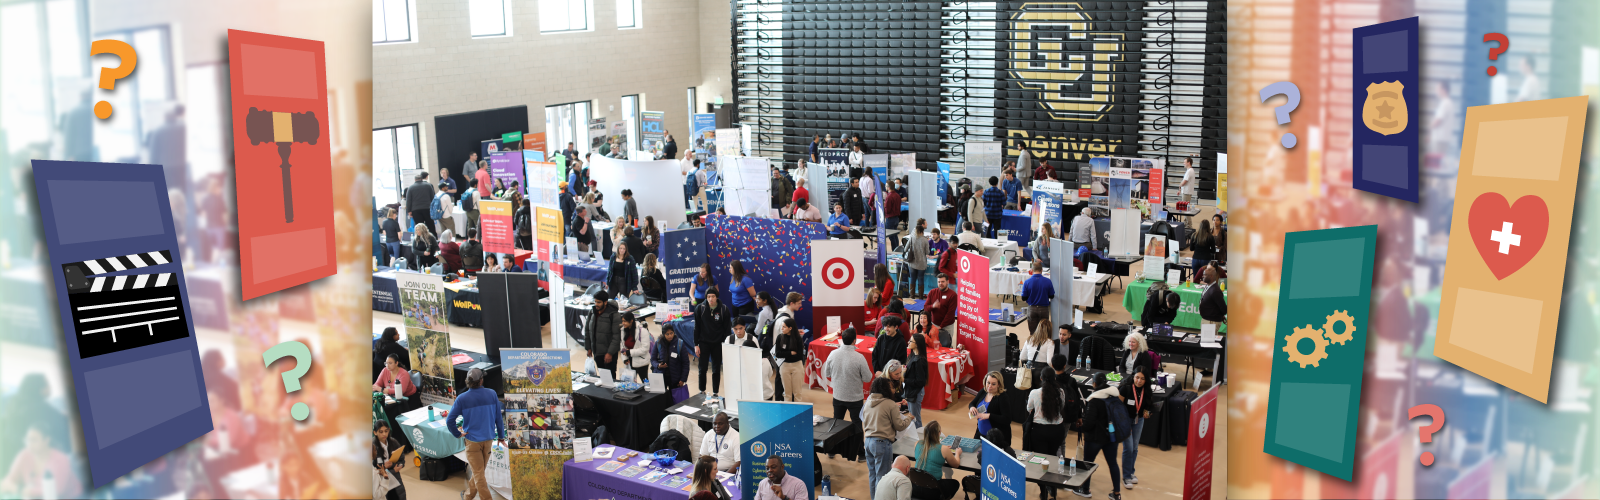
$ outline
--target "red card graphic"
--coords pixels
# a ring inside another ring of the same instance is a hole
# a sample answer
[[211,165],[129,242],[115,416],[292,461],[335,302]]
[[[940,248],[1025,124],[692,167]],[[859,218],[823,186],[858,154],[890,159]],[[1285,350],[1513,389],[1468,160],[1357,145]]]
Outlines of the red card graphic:
[[1513,205],[1508,203],[1505,197],[1495,192],[1487,192],[1476,198],[1469,209],[1468,227],[1478,253],[1497,279],[1503,279],[1519,270],[1535,256],[1543,245],[1548,231],[1549,219],[1547,206],[1542,199],[1534,195],[1523,196]]
[[228,41],[231,83],[232,128],[234,137],[236,195],[239,229],[240,284],[244,301],[337,273],[332,211],[331,161],[324,44],[320,42],[229,29]]

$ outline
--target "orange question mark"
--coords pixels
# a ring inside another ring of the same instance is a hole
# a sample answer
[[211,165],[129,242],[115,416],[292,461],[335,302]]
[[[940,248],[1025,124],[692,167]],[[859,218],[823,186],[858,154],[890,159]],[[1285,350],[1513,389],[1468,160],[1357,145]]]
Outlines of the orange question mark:
[[[137,55],[134,48],[128,44],[119,40],[105,39],[92,42],[90,56],[108,53],[116,55],[120,58],[120,65],[114,68],[108,67],[102,67],[98,87],[107,90],[114,90],[116,80],[131,75],[137,65]],[[113,109],[111,104],[106,101],[98,101],[94,107],[94,114],[101,119],[106,119],[111,116]]]

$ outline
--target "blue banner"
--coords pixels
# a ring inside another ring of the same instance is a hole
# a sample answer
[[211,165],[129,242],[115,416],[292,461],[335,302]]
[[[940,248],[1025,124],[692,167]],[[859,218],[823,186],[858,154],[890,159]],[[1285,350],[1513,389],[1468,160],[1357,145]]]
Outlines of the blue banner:
[[950,175],[951,165],[944,162],[936,162],[938,178],[937,187],[937,195],[941,201],[942,206],[950,204],[948,199],[949,193]]
[[884,206],[886,196],[883,193],[887,192],[887,184],[880,183],[880,190],[874,198],[874,208],[876,217],[877,257],[877,262],[882,263],[887,263],[887,246],[885,221]]
[[812,329],[812,315],[809,310],[812,298],[810,240],[827,240],[826,228],[822,223],[777,219],[709,215],[706,219],[707,262],[711,265],[713,278],[719,289],[726,290],[731,279],[730,262],[740,260],[757,290],[767,292],[779,302],[790,292],[798,292],[806,298],[796,318],[802,329]]
[[1422,122],[1419,96],[1419,17],[1413,17],[1354,29],[1351,73],[1352,83],[1352,188],[1417,203],[1419,194],[1418,169],[1418,130]]
[[693,130],[688,148],[698,153],[705,153],[713,149],[715,138],[715,115],[709,113],[693,114]]
[[689,296],[689,285],[698,274],[700,266],[707,261],[706,228],[688,228],[668,231],[662,234],[662,242],[659,249],[658,259],[664,263],[667,292],[666,296],[668,300]]
[[1022,500],[1027,486],[1026,469],[1023,463],[996,446],[986,438],[983,437],[981,445],[983,449],[981,463],[982,473],[980,490],[983,500]]
[[768,478],[767,461],[772,457],[778,457],[783,461],[786,474],[799,479],[806,484],[808,491],[815,491],[814,476],[813,405],[806,403],[738,401],[741,457],[749,457],[740,463],[741,498],[756,499],[756,489],[762,480]]

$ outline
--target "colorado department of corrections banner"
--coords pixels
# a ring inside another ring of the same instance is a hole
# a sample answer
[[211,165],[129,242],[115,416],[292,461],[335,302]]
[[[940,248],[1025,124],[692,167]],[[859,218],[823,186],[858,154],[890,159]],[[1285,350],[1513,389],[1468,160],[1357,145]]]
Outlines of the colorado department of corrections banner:
[[575,435],[573,428],[572,384],[570,363],[571,351],[567,349],[501,349],[504,384],[504,425],[510,454],[513,500],[556,500],[562,497],[562,464],[573,457],[572,442]]
[[756,498],[756,489],[762,480],[768,478],[767,461],[774,456],[783,460],[786,473],[800,479],[808,485],[808,490],[814,489],[814,469],[813,406],[809,403],[738,401],[741,444],[740,484],[741,498],[750,499]]

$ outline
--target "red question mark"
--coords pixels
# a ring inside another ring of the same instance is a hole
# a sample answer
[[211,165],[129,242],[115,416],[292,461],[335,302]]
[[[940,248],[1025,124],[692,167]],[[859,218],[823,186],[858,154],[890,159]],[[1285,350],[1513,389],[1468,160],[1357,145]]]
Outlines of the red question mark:
[[[1500,33],[1486,33],[1483,37],[1483,42],[1498,41],[1498,47],[1489,48],[1489,60],[1497,60],[1498,56],[1508,50],[1510,45],[1508,37]],[[1488,76],[1495,76],[1497,73],[1497,68],[1491,65],[1487,70]]]
[[[1432,416],[1432,423],[1419,429],[1420,441],[1424,443],[1431,443],[1433,435],[1445,425],[1445,414],[1439,406],[1431,404],[1422,404],[1411,407],[1408,414],[1408,419],[1414,419],[1420,416]],[[1430,452],[1423,452],[1420,457],[1420,462],[1425,466],[1431,466],[1434,462],[1434,455]]]

